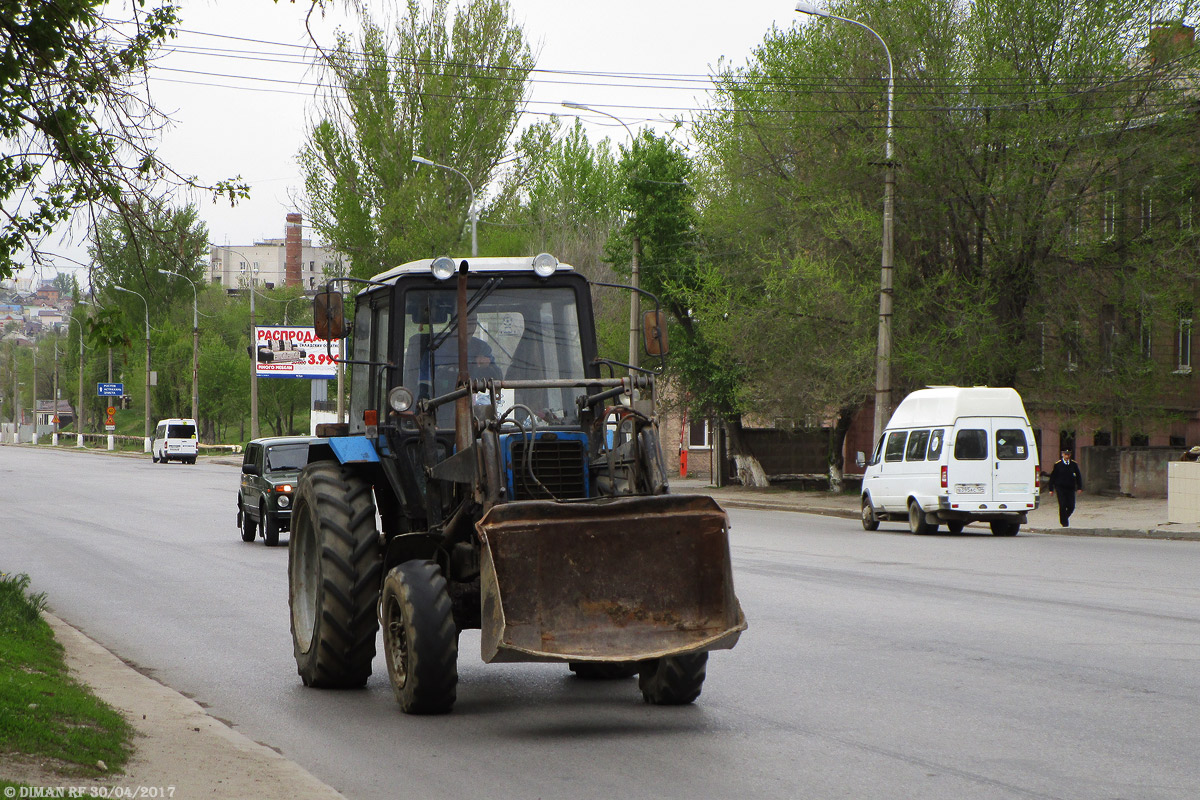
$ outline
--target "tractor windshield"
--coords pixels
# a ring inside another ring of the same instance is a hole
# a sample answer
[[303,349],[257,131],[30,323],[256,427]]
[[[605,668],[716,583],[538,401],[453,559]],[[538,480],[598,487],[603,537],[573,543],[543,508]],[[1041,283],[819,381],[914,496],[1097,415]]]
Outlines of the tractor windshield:
[[[471,378],[503,380],[540,380],[581,379],[585,377],[580,331],[574,292],[570,288],[529,290],[500,288],[471,297],[468,321],[468,370]],[[457,380],[458,346],[455,313],[455,293],[452,289],[408,292],[405,299],[403,343],[403,382],[418,399],[436,397],[453,390]],[[512,409],[522,423],[532,414],[539,425],[579,424],[575,398],[584,392],[582,388],[503,389],[498,400],[497,415]],[[449,403],[438,410],[438,427],[453,426],[453,407]],[[478,396],[475,403],[486,402],[486,397]]]

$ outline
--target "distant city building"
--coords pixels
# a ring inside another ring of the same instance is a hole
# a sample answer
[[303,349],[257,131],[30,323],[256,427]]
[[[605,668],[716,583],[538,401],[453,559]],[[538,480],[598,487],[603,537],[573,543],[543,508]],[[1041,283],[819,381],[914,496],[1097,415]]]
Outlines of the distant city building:
[[285,238],[269,239],[249,245],[215,246],[211,248],[207,279],[210,283],[222,285],[233,292],[253,279],[256,286],[270,288],[289,286],[303,286],[306,291],[316,290],[331,275],[349,273],[349,263],[346,257],[329,247],[312,245],[312,239],[302,238],[302,216],[297,213],[289,213],[286,219]]

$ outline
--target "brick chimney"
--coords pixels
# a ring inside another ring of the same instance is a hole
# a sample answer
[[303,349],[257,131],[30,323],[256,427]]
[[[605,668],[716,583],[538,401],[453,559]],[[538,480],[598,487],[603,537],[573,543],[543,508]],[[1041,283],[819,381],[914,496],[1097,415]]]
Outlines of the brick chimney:
[[1152,63],[1174,59],[1190,51],[1195,45],[1195,29],[1181,22],[1162,21],[1154,23],[1150,31],[1149,40],[1149,49]]
[[286,217],[285,242],[285,285],[290,286],[301,285],[302,281],[301,269],[302,243],[302,215],[298,213],[289,213]]

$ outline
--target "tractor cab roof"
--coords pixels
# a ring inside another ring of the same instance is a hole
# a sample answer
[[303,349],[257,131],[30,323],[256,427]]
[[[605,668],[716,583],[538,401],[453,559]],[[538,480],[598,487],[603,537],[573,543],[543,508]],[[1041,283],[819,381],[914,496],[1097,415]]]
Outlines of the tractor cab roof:
[[[466,263],[470,274],[494,272],[510,272],[527,273],[532,276],[536,274],[534,267],[535,256],[523,256],[521,257],[482,257],[455,259],[456,264]],[[406,275],[426,275],[435,274],[433,268],[436,259],[421,259],[397,266],[373,276],[372,281],[389,282]],[[555,272],[574,271],[573,266],[558,261],[554,268]]]

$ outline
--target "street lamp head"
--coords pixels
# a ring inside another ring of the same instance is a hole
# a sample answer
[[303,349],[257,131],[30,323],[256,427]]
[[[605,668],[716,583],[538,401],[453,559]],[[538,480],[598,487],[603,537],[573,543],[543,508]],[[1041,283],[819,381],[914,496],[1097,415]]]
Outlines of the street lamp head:
[[563,101],[562,104],[564,107],[569,108],[574,110],[587,111],[593,111],[590,107],[582,104],[569,101]]
[[800,13],[822,17],[828,17],[830,16],[829,12],[819,9],[813,4],[799,0],[795,6],[795,10]]
[[412,155],[411,161],[419,165],[424,165],[434,167],[438,166],[436,163],[426,158],[416,155]]

